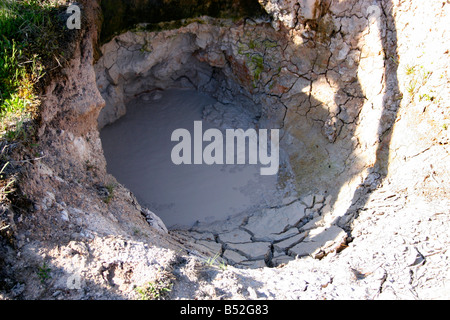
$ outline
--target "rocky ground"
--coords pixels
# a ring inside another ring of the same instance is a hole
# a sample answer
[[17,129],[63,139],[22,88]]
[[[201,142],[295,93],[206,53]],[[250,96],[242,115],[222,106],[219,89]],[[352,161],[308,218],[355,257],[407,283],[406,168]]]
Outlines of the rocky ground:
[[[449,298],[449,255],[447,250],[449,239],[447,235],[449,207],[448,200],[433,201],[417,198],[410,200],[405,192],[393,190],[390,183],[386,182],[382,187],[369,195],[365,206],[359,209],[359,215],[352,225],[351,238],[344,243],[331,242],[339,248],[325,255],[290,258],[290,262],[280,261],[279,267],[254,269],[238,268],[217,263],[215,269],[209,268],[204,269],[187,266],[180,269],[177,276],[181,283],[176,283],[173,294],[179,297],[192,297],[192,283],[196,283],[197,295],[206,298],[281,299],[444,299]],[[322,240],[319,234],[318,241]]]
[[292,200],[288,203],[275,208],[269,208],[247,215],[242,215],[223,221],[207,224],[199,224],[187,231],[175,231],[171,233],[181,238],[187,243],[194,238],[193,250],[209,252],[210,257],[216,255],[224,259],[226,264],[255,268],[267,266],[271,267],[286,263],[298,256],[302,257],[310,255],[314,257],[322,257],[331,251],[335,251],[339,247],[346,244],[347,236],[344,230],[336,226],[323,226],[319,227],[322,214],[330,211],[330,196],[326,197],[319,195],[311,195],[300,200]]
[[[212,242],[207,238],[191,246],[187,245],[188,250],[169,250],[149,245],[144,241],[138,241],[116,236],[96,237],[91,240],[73,241],[62,247],[46,250],[43,259],[52,262],[48,271],[49,278],[41,281],[39,274],[30,269],[28,284],[16,284],[8,297],[19,297],[34,278],[36,291],[51,299],[106,299],[141,298],[136,284],[154,283],[162,284],[171,289],[166,298],[179,299],[387,299],[438,299],[449,298],[449,239],[447,231],[449,227],[449,201],[433,201],[417,198],[411,201],[403,190],[395,191],[387,181],[383,186],[368,196],[366,205],[359,210],[359,217],[352,223],[351,238],[344,243],[332,242],[340,250],[322,251],[327,255],[303,256],[277,260],[275,253],[270,261],[279,263],[277,267],[269,268],[257,260],[245,263],[235,259],[251,260],[249,255],[270,255],[270,242],[264,242],[259,254],[257,250],[246,251],[245,247],[231,247],[229,255],[224,254],[225,262],[207,255],[205,251],[221,251],[222,244]],[[29,256],[34,255],[37,263],[43,253],[23,250],[20,255]],[[237,233],[222,234],[223,241]],[[308,235],[313,243],[322,237]],[[277,252],[277,242],[273,242],[273,253]],[[229,265],[229,258],[241,265]],[[293,235],[291,244],[299,240]],[[287,252],[297,252],[295,246]],[[181,242],[186,246],[186,239]],[[334,248],[330,245],[325,248]]]

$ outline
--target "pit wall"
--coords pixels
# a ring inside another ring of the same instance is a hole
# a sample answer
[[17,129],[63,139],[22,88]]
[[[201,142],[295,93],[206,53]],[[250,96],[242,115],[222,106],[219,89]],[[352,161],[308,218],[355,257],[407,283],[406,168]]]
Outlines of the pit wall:
[[[338,208],[328,220],[335,223],[339,217],[346,214],[354,199],[355,192],[361,185],[374,189],[386,172],[386,161],[380,151],[382,137],[393,124],[398,104],[399,92],[394,80],[387,86],[388,72],[395,75],[389,56],[395,57],[395,43],[389,41],[393,36],[392,17],[385,14],[387,3],[374,4],[370,1],[343,1],[323,2],[305,1],[293,11],[289,3],[267,1],[262,3],[274,20],[248,19],[235,22],[222,19],[203,18],[182,20],[182,28],[152,32],[145,30],[145,25],[116,37],[101,48],[102,56],[95,66],[98,87],[107,104],[99,115],[99,128],[114,121],[126,113],[125,103],[131,98],[141,93],[173,86],[193,87],[211,94],[224,104],[231,100],[230,95],[241,96],[242,105],[261,106],[260,127],[282,129],[281,147],[288,152],[290,165],[295,175],[297,196],[312,194],[332,195],[331,207]],[[296,12],[295,18],[286,12]]]

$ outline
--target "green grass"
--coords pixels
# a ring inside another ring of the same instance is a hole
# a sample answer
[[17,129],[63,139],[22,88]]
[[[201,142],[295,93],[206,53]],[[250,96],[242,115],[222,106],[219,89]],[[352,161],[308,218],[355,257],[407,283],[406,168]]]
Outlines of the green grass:
[[44,262],[42,266],[38,267],[37,271],[36,271],[39,278],[41,282],[41,283],[45,283],[46,280],[52,277],[50,275],[51,270],[48,265]]
[[107,196],[102,200],[107,204],[109,204],[114,197],[114,191],[116,187],[116,185],[114,184],[109,184],[105,186],[105,187],[107,191]]
[[405,67],[405,71],[406,75],[413,75],[415,71],[415,68],[417,67],[408,65]]
[[0,0],[0,129],[1,138],[9,140],[23,138],[23,123],[28,121],[36,115],[36,109],[39,104],[36,86],[44,76],[49,68],[60,64],[64,59],[61,47],[65,34],[62,21],[58,17],[59,9],[56,1],[51,0]]
[[210,267],[213,267],[217,265],[220,269],[225,270],[226,270],[227,265],[226,264],[220,257],[220,252],[217,253],[213,256],[215,257],[210,257],[205,260],[206,265]]
[[[405,68],[405,73],[409,81],[406,86],[406,90],[409,95],[410,99],[413,100],[415,96],[421,89],[425,87],[432,74],[432,71],[425,70],[424,66],[414,65],[407,65]],[[419,96],[419,100],[433,101],[436,97],[431,93],[424,93]]]
[[261,77],[261,74],[265,71],[264,58],[264,52],[268,49],[278,46],[276,42],[269,39],[265,39],[261,41],[256,39],[249,39],[248,43],[240,42],[237,43],[238,50],[238,54],[245,56],[246,64],[253,78],[253,87],[256,88]]
[[166,298],[168,294],[171,290],[172,285],[170,282],[162,281],[157,281],[155,282],[149,282],[145,285],[141,287],[136,287],[135,290],[138,295],[140,300],[161,300]]
[[248,65],[253,75],[253,86],[256,87],[258,82],[260,79],[261,74],[264,70],[264,59],[262,55],[258,54],[253,54],[255,55],[251,55],[249,62],[248,60]]

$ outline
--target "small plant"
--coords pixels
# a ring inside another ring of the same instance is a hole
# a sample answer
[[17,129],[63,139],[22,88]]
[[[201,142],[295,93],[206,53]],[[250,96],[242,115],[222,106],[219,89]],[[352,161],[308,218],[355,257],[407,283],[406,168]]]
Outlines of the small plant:
[[219,264],[219,268],[222,270],[226,270],[227,266],[225,262],[223,261],[222,260]]
[[212,266],[214,265],[216,260],[217,260],[220,255],[220,253],[219,252],[214,255],[214,256],[207,259],[205,261],[207,265]]
[[277,42],[273,40],[265,39],[263,42],[264,47],[267,48],[274,48],[278,46],[278,43]]
[[107,189],[107,196],[102,200],[107,204],[109,204],[112,199],[113,199],[114,195],[114,190],[116,186],[113,184],[109,184],[104,187]]
[[89,160],[86,160],[85,165],[86,163],[86,170],[89,171],[90,171],[96,167],[92,164],[91,164]]
[[27,137],[27,133],[23,120],[18,120],[15,124],[9,127],[5,133],[5,138],[10,141],[21,139],[26,142]]
[[148,238],[148,235],[140,229],[135,227],[132,231],[133,231],[133,235],[139,237],[143,237]]
[[[415,65],[413,66],[407,65],[405,69],[405,74],[410,78],[407,87],[406,85],[406,90],[410,97],[412,101],[415,96],[427,83],[433,72],[425,70],[424,66],[419,66]],[[434,96],[427,94],[423,94],[418,97],[421,102],[423,100],[432,101],[436,98]]]
[[225,270],[227,266],[226,267],[226,263],[223,260],[219,259],[220,255],[220,253],[219,252],[214,255],[214,256],[209,258],[205,260],[205,262],[208,266],[212,267],[217,265],[220,269]]
[[7,174],[6,176],[5,170],[10,163],[8,160],[3,166],[0,171],[0,181],[1,181],[5,180],[4,184],[2,181],[1,185],[2,185],[0,189],[0,199],[2,199],[9,193],[13,192],[13,190],[11,190],[11,188],[16,181],[14,178],[11,178],[7,179]]
[[253,74],[253,86],[256,87],[261,75],[264,70],[264,59],[262,55],[258,54],[254,54],[249,57],[248,65]]
[[425,93],[426,94],[421,94],[419,97],[419,101],[425,100],[426,101],[432,101],[430,102],[434,101],[435,97],[432,95]]
[[394,63],[397,65],[399,65],[399,63],[398,58],[392,55],[389,55],[389,59]]
[[405,69],[406,76],[407,75],[413,75],[415,71],[415,66],[413,66],[407,65]]
[[409,95],[412,96],[413,96],[416,89],[417,81],[413,80],[412,79],[406,89]]
[[48,279],[51,278],[50,274],[51,270],[48,265],[44,261],[43,265],[38,268],[37,273],[38,276],[42,284],[43,283]]
[[249,42],[249,48],[253,50],[254,49],[256,48],[258,44],[256,40],[251,39]]
[[249,48],[246,44],[239,42],[237,44],[238,50],[238,54],[243,55],[247,50],[248,52]]
[[160,280],[160,281],[153,282],[149,282],[144,286],[140,287],[136,287],[135,290],[138,294],[140,300],[161,300],[166,298],[168,294],[171,290],[172,284]]

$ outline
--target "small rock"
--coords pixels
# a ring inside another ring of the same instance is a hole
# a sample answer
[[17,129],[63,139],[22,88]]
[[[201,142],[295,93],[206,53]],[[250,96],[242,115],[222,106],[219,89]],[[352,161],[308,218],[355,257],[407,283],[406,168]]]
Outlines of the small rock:
[[253,261],[243,261],[238,264],[241,265],[251,269],[263,268],[266,267],[266,264],[264,260],[257,260]]
[[258,298],[258,296],[256,292],[253,288],[249,287],[247,287],[247,291],[249,295],[249,299],[252,300],[254,300]]
[[307,209],[305,209],[305,216],[307,217],[311,217],[309,218],[313,217],[313,216],[315,212],[313,209],[309,208]]
[[61,213],[61,219],[64,221],[68,222],[69,220],[69,216],[67,210],[63,210],[59,213]]
[[213,254],[221,253],[222,249],[222,245],[218,243],[211,241],[203,240],[199,240],[195,243],[198,244],[202,246],[207,248]]
[[332,210],[332,208],[330,204],[325,204],[325,206],[321,209],[322,215],[324,215],[330,213]]
[[313,206],[313,210],[317,212],[320,211],[321,207],[322,209],[322,204],[320,203],[315,203],[314,208]]
[[304,239],[307,235],[307,234],[305,231],[304,233],[298,234],[292,237],[278,243],[276,243],[272,246],[274,246],[274,250],[278,252],[283,252],[287,249],[293,246]]
[[386,279],[387,275],[387,274],[386,270],[380,267],[379,267],[371,274],[372,278],[376,280],[383,281]]
[[240,254],[235,251],[227,249],[224,253],[223,256],[229,263],[234,264],[239,263],[246,260],[248,259],[244,256]]
[[168,233],[168,229],[167,228],[163,222],[158,216],[148,209],[143,207],[141,212],[142,212],[146,218],[147,222],[153,227],[158,230],[162,231],[164,233]]
[[332,226],[328,228],[321,227],[311,231],[305,239],[300,243],[288,250],[289,254],[293,256],[305,256],[310,255],[314,257],[319,259],[328,253],[336,250],[345,240],[347,236],[346,232],[340,228],[336,226]]
[[53,298],[54,296],[54,298],[58,296],[62,293],[60,290],[56,290],[52,295]]
[[285,232],[275,235],[273,235],[273,241],[281,241],[296,235],[300,232],[298,230],[296,227],[292,227],[294,228],[291,228]]
[[233,250],[235,250],[243,254],[248,257],[248,259],[256,260],[259,259],[264,259],[265,257],[268,253],[270,249],[270,243],[266,242],[249,242],[251,243],[237,244],[228,244],[228,247]]
[[11,295],[14,297],[16,297],[23,293],[25,290],[25,284],[23,284],[17,283],[12,289],[11,291]]
[[193,238],[197,240],[204,240],[215,241],[215,237],[213,233],[209,232],[197,232],[193,231],[186,234],[186,235]]
[[285,264],[295,259],[291,256],[287,256],[289,255],[281,254],[283,255],[278,255],[272,258],[272,262],[275,267],[281,265],[281,264]]
[[282,204],[284,205],[288,205],[288,204],[292,203],[297,200],[297,197],[293,196],[288,196],[290,197],[287,197],[282,200]]
[[408,254],[406,258],[406,262],[408,266],[415,266],[421,264],[425,259],[425,257],[416,249],[418,248],[410,248]]
[[219,234],[219,238],[222,242],[229,243],[244,243],[251,242],[251,235],[247,232],[243,230],[239,229],[237,229],[230,232]]
[[316,195],[315,198],[315,202],[316,204],[321,203],[323,203],[325,200],[325,196],[320,194],[318,195]]
[[260,213],[249,218],[248,222],[245,228],[252,232],[255,239],[259,240],[270,241],[274,240],[278,234],[283,233],[286,229],[297,225],[305,216],[305,205],[297,201],[287,206],[279,208],[267,209]]
[[301,201],[305,204],[307,208],[312,208],[314,204],[314,195],[310,194],[312,195],[309,195],[303,198],[302,199]]

